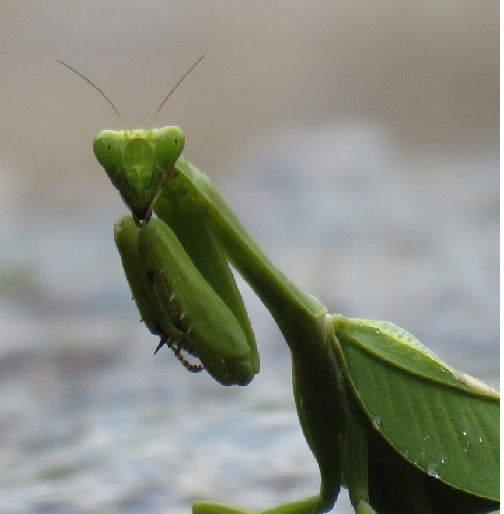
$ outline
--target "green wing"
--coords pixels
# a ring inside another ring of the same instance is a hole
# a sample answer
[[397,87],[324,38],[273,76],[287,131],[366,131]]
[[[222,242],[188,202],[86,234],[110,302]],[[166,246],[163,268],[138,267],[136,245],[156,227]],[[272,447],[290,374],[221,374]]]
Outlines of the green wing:
[[336,347],[343,357],[344,368],[352,390],[374,428],[401,456],[433,481],[443,483],[472,495],[495,501],[499,498],[499,396],[493,389],[443,363],[413,337],[391,323],[347,318],[337,315],[333,318],[336,337]]

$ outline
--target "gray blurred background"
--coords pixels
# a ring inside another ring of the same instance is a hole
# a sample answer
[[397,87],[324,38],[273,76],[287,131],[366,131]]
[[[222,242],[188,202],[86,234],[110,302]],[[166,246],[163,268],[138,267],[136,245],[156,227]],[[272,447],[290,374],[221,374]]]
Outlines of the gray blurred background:
[[[119,107],[127,129],[148,126],[161,99],[199,54],[207,57],[170,99],[155,125],[178,124],[186,131],[186,157],[207,173],[274,261],[300,286],[319,297],[333,313],[390,320],[410,331],[451,364],[495,384],[498,380],[498,2],[465,0],[427,1],[160,1],[1,1],[0,6],[0,373],[0,511],[8,513],[186,513],[193,499],[220,499],[257,509],[315,493],[318,486],[317,468],[301,435],[291,395],[289,354],[269,315],[247,288],[243,288],[262,356],[262,373],[246,388],[224,388],[205,375],[190,376],[167,351],[151,357],[156,341],[139,322],[113,245],[112,224],[127,211],[93,156],[91,140],[99,129],[122,127],[112,111],[93,89],[55,62],[63,58],[99,84]],[[351,513],[344,493],[334,512]]]

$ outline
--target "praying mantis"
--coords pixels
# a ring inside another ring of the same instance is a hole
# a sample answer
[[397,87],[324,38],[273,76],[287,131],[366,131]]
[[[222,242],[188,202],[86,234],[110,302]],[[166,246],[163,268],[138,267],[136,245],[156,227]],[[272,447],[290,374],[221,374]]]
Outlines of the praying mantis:
[[[260,511],[264,514],[311,514],[328,512],[336,502],[341,485],[347,487],[356,514],[435,513],[471,514],[492,512],[498,507],[499,481],[499,394],[484,383],[447,365],[412,336],[392,323],[330,315],[318,299],[300,290],[266,256],[207,177],[182,156],[185,139],[181,128],[169,126],[160,129],[104,130],[95,137],[93,147],[96,156],[132,213],[115,224],[114,235],[129,286],[146,327],[161,340],[156,351],[163,345],[170,347],[183,365],[191,372],[206,370],[222,385],[247,385],[259,371],[259,355],[247,313],[229,265],[233,266],[251,286],[278,324],[291,353],[294,398],[303,433],[320,469],[321,489],[316,496]],[[244,514],[252,511],[212,501],[193,504],[194,514]],[[71,66],[61,62],[100,92],[118,115],[114,105],[96,85]],[[173,88],[158,108],[158,113],[173,92]],[[200,58],[175,86],[200,62]]]

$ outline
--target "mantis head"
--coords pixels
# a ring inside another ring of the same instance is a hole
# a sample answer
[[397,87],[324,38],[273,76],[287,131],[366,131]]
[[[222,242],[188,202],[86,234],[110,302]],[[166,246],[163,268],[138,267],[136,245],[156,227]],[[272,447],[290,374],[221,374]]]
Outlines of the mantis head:
[[[114,186],[118,189],[123,199],[132,212],[137,222],[150,219],[151,213],[151,206],[159,193],[165,178],[169,176],[184,147],[185,138],[181,128],[174,126],[167,126],[160,129],[145,129],[116,131],[110,130],[104,130],[98,133],[93,142],[94,153],[100,163],[105,169]],[[102,95],[114,111],[122,122],[121,114],[114,104],[102,90],[92,81],[79,71],[63,61],[57,61],[81,78]],[[165,104],[184,79],[202,60],[204,56],[201,56],[182,76],[161,102],[155,114],[157,116]]]
[[109,130],[104,130],[98,133],[93,142],[93,148],[96,157],[117,189],[137,220],[144,220],[150,216],[151,206],[160,190],[164,179],[169,176],[184,147],[185,138],[181,128],[174,126],[167,126],[162,128],[146,130],[142,129],[117,131]]

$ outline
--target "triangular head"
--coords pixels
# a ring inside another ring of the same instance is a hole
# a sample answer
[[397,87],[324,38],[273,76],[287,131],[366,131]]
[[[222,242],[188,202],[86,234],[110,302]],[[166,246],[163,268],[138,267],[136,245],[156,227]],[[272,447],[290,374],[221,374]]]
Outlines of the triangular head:
[[143,220],[150,217],[152,204],[161,188],[163,181],[171,172],[184,147],[185,139],[184,134],[178,126],[167,126],[159,129],[145,129],[114,131],[110,130],[104,130],[98,133],[93,142],[93,147],[95,155],[137,220]]

